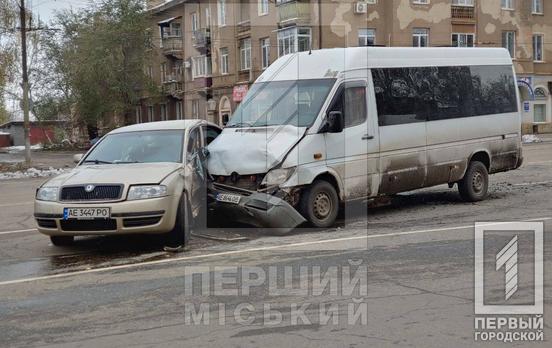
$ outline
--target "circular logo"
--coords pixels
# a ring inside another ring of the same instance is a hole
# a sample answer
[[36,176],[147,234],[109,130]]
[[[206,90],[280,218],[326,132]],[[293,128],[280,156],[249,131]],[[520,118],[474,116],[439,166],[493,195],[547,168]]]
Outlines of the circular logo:
[[92,192],[93,190],[94,192],[95,186],[93,185],[86,185],[85,187],[85,191],[88,193]]

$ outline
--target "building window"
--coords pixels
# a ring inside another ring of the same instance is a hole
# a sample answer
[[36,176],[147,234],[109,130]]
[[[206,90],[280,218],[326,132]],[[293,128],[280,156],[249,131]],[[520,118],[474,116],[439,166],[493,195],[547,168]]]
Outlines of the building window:
[[546,104],[534,104],[534,123],[545,123],[546,121]]
[[220,48],[219,53],[220,51],[220,72],[223,76],[229,73],[229,53],[228,48]]
[[358,33],[359,41],[359,46],[374,46],[376,43],[376,30],[374,29],[359,29]]
[[193,79],[203,77],[211,76],[212,72],[212,66],[211,57],[209,56],[198,56],[192,58],[193,62],[192,77]]
[[262,69],[266,69],[270,64],[270,38],[260,39],[261,52],[262,64]]
[[160,66],[161,83],[163,83],[165,82],[167,78],[167,74],[166,63],[162,63]]
[[149,106],[148,107],[148,122],[153,122],[154,118],[154,107],[155,106],[151,105]]
[[502,33],[502,47],[506,48],[509,52],[511,57],[514,58],[515,56],[515,39],[516,33],[513,31],[505,31],[503,32]]
[[240,70],[244,71],[245,70],[250,70],[251,68],[251,38],[248,38],[240,40]]
[[199,28],[199,23],[198,16],[196,12],[195,12],[191,14],[191,26],[192,32],[197,32]]
[[175,107],[176,105],[176,118],[177,120],[181,120],[183,119],[182,106],[182,101],[177,101]]
[[269,12],[269,0],[259,0],[258,3],[258,12],[259,16],[267,15]]
[[281,30],[278,33],[278,51],[279,57],[289,54],[303,51],[307,51],[311,49],[311,28],[297,27]]
[[148,66],[146,70],[146,74],[149,79],[152,80],[153,80],[153,68],[152,66]]
[[544,9],[543,0],[532,0],[532,13],[535,14],[541,14],[545,13],[543,11]]
[[537,34],[533,35],[533,53],[534,61],[536,62],[540,62],[544,61],[543,53],[544,35],[540,34]]
[[211,24],[211,12],[209,7],[205,8],[205,14],[206,28],[210,28]]
[[473,34],[457,33],[453,33],[452,36],[452,46],[457,47],[474,47],[474,41],[475,35]]
[[466,6],[473,7],[474,5],[474,0],[453,0],[452,3],[455,6]]
[[218,25],[221,27],[226,26],[226,0],[218,0],[217,4],[218,16]]
[[199,100],[195,99],[197,100],[192,100],[192,117],[194,118],[198,118],[199,116]]
[[513,5],[513,0],[501,0],[501,5],[502,9],[511,10],[514,8]]
[[429,4],[429,0],[412,0],[412,3],[415,4]]
[[250,20],[250,5],[249,0],[239,0],[238,7],[239,5],[239,23],[243,23],[251,21]]
[[142,123],[142,108],[141,106],[137,106],[135,112],[136,122],[137,124]]
[[167,119],[167,105],[165,104],[161,104],[160,107],[160,117],[161,121],[166,121]]
[[422,28],[418,28],[413,30],[413,47],[428,47],[429,45],[429,29]]

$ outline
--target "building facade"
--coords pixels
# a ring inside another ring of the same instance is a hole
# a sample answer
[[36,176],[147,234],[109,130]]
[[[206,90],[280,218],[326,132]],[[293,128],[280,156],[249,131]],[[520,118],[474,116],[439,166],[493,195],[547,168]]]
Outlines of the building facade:
[[359,1],[309,0],[151,0],[147,2],[150,16],[154,57],[145,72],[162,88],[162,98],[144,98],[142,104],[136,108],[136,114],[129,117],[128,123],[185,118],[200,118],[224,125],[247,92],[251,84],[267,66],[283,55],[312,49],[374,45],[392,47],[418,46],[423,47],[506,47],[513,57],[522,97],[524,133],[552,131],[552,2],[543,0],[363,0]]

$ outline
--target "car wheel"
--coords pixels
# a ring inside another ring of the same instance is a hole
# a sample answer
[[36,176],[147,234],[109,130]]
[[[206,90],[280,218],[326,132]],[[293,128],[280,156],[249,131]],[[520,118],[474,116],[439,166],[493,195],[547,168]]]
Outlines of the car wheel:
[[302,194],[299,207],[302,214],[314,227],[321,228],[326,228],[331,226],[335,223],[339,210],[339,199],[335,188],[329,182],[322,180],[317,180],[308,188]]
[[458,184],[459,193],[462,199],[467,202],[476,202],[484,200],[488,194],[489,180],[488,170],[484,164],[478,161],[472,161],[469,165],[464,177]]
[[179,204],[174,228],[167,234],[167,246],[174,248],[181,247],[185,247],[189,242],[191,231],[190,232],[191,218],[192,214],[190,208],[187,194],[183,193],[180,200]]
[[55,246],[68,246],[73,244],[74,240],[74,236],[50,236],[51,243]]

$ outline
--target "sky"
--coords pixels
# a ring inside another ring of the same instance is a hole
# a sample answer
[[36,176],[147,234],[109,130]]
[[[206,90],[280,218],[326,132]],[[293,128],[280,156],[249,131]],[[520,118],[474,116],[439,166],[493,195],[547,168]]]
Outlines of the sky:
[[93,2],[93,0],[27,0],[27,7],[32,9],[34,16],[39,16],[43,22],[48,23],[53,19],[56,10],[73,9],[81,8]]

